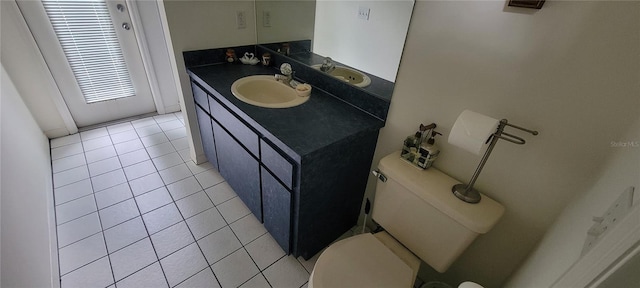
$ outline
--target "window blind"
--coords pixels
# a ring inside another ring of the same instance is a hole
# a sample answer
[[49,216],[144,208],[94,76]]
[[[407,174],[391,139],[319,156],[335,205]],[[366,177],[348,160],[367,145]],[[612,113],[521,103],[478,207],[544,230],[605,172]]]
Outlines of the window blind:
[[45,9],[76,79],[84,96],[86,103],[92,103],[126,97],[134,96],[135,92],[111,18],[105,0],[42,0]]

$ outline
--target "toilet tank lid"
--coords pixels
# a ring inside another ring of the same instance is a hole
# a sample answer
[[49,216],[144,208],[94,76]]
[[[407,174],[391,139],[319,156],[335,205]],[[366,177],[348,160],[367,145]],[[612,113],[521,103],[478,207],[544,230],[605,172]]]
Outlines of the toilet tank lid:
[[405,188],[414,193],[420,198],[470,230],[482,234],[487,232],[492,229],[504,213],[504,206],[485,195],[481,193],[482,197],[480,202],[475,204],[467,203],[459,199],[452,193],[451,188],[460,182],[438,170],[433,167],[425,170],[421,170],[414,167],[400,157],[400,151],[397,151],[381,159],[378,168],[387,177],[393,179]]

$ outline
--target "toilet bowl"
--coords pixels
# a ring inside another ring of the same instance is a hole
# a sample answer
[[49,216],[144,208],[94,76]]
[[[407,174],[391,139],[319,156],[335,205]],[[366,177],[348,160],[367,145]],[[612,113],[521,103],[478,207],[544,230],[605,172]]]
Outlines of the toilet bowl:
[[310,277],[308,287],[411,287],[417,274],[420,264],[420,260],[384,231],[376,234],[366,233],[350,237],[334,243],[321,254],[316,263]]

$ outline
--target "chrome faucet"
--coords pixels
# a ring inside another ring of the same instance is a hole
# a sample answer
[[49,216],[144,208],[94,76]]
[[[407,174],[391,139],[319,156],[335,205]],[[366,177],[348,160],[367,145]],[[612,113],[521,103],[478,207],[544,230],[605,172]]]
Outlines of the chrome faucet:
[[327,58],[324,58],[323,62],[320,68],[321,71],[327,73],[329,73],[335,70],[335,64],[331,58],[329,57],[325,57]]
[[292,69],[291,65],[287,63],[283,63],[280,67],[280,72],[283,74],[275,74],[275,79],[293,88],[297,88],[295,87],[299,84],[297,81],[293,80],[293,77],[295,73]]

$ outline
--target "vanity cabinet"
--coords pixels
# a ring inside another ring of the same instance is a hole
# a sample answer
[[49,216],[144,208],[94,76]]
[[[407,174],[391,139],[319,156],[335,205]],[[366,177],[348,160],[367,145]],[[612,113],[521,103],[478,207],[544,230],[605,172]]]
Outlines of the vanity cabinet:
[[[337,100],[330,98],[312,98],[309,102],[317,104],[305,104],[308,109],[319,107],[324,110],[287,109],[281,110],[256,110],[236,101],[230,93],[230,82],[227,73],[236,67],[219,65],[214,67],[190,68],[193,93],[205,153],[209,161],[218,163],[216,167],[220,173],[285,252],[308,259],[312,257],[356,224],[359,214],[381,122]],[[206,74],[216,69],[224,71],[219,74]],[[203,81],[193,70],[202,72]],[[220,86],[211,86],[218,81],[224,81]],[[266,69],[253,67],[244,67],[241,69]],[[206,103],[202,95],[206,96]]]

